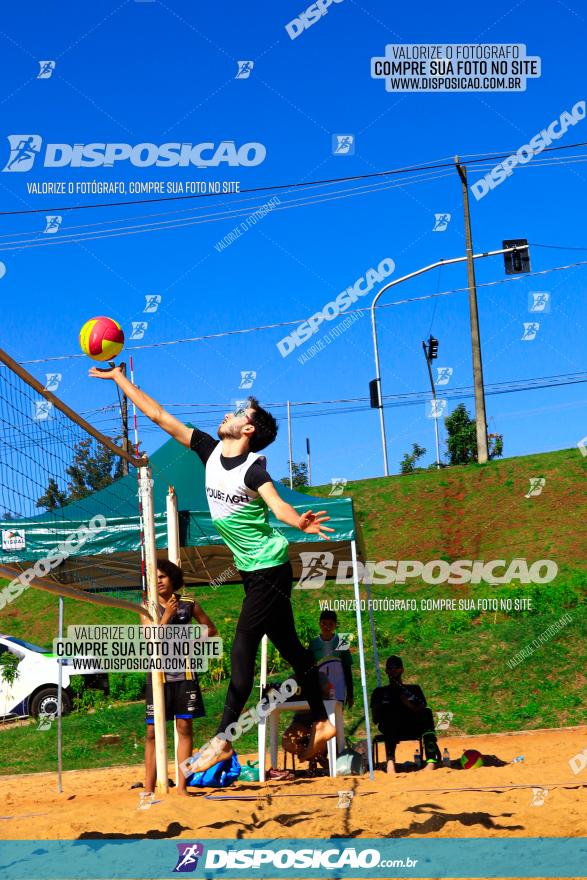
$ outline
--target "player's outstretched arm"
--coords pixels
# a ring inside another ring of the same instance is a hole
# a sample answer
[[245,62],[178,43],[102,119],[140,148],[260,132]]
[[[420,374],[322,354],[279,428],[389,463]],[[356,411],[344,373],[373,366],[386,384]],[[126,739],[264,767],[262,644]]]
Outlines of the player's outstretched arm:
[[113,380],[121,390],[137,407],[145,416],[185,446],[189,447],[193,429],[187,426],[168,412],[155,400],[137,387],[122,373],[119,366],[112,368],[104,368],[92,367],[89,371],[89,377]]
[[322,524],[331,518],[323,511],[314,512],[310,510],[301,515],[296,512],[294,508],[279,496],[272,482],[267,482],[258,488],[259,493],[268,506],[279,520],[308,534],[316,534],[326,540],[331,540],[325,532],[333,532],[335,530]]

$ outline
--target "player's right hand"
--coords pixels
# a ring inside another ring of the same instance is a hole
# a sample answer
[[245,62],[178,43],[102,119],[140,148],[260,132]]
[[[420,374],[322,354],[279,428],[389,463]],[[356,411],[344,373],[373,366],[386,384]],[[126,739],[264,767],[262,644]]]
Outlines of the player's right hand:
[[90,368],[88,375],[91,377],[105,379],[116,379],[116,374],[121,375],[122,373],[120,366],[113,367],[109,366],[104,368],[94,367]]

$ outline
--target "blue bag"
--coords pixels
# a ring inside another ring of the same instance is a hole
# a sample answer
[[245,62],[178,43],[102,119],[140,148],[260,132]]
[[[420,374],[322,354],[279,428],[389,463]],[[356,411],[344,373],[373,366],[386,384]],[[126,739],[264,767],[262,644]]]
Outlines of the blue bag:
[[227,787],[240,776],[241,768],[238,759],[237,754],[234,752],[231,758],[218,762],[206,770],[193,773],[186,781],[187,787]]

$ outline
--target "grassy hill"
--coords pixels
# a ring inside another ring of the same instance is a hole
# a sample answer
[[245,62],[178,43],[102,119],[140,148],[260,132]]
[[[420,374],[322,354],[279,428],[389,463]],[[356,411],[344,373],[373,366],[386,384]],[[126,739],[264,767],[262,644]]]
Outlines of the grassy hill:
[[[485,611],[475,608],[452,611],[374,611],[374,621],[381,661],[390,653],[400,653],[406,668],[405,680],[420,682],[434,711],[450,711],[454,715],[449,734],[482,732],[584,723],[586,613],[584,601],[586,581],[587,461],[576,449],[468,466],[349,483],[344,493],[351,496],[363,531],[367,560],[502,559],[553,559],[559,566],[559,575],[550,585],[430,586],[415,580],[405,585],[373,585],[373,598],[463,598],[529,598],[530,611]],[[65,767],[105,765],[134,759],[136,737],[142,738],[142,706],[131,703],[88,716],[73,715],[64,719]],[[195,592],[225,639],[225,658],[202,679],[209,716],[196,724],[197,739],[211,734],[223,699],[230,647],[243,587],[227,584],[218,589],[198,588]],[[0,630],[49,646],[57,628],[57,599],[31,589],[0,613]],[[4,754],[14,754],[10,764],[3,762],[3,773],[29,770],[28,752],[38,770],[52,767],[51,731],[43,733],[30,726],[1,732]],[[352,587],[327,583],[323,589],[294,592],[294,609],[302,641],[316,634],[321,602],[352,598]],[[65,624],[137,622],[133,615],[65,600]],[[571,619],[560,632],[537,647],[531,657],[512,669],[507,662],[567,613]],[[356,705],[347,715],[347,733],[360,737],[366,729],[354,648]],[[79,748],[80,738],[91,743],[103,732],[122,732],[122,743],[98,751]],[[369,692],[377,682],[366,612],[363,619]],[[339,612],[339,631],[356,632],[354,611]],[[287,672],[279,656],[270,650],[270,672],[281,681]],[[541,495],[525,499],[532,477],[546,479]],[[255,731],[243,737],[240,750],[255,749]],[[39,738],[44,736],[49,752],[39,757]],[[311,489],[312,495],[328,495],[330,486]]]

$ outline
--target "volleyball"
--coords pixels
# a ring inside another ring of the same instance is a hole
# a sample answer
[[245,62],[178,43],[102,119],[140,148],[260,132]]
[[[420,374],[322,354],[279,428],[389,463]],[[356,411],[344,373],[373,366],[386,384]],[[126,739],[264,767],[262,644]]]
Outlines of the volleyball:
[[468,749],[463,752],[461,759],[461,764],[464,769],[471,769],[483,766],[483,759],[481,754],[478,750],[472,749]]
[[83,325],[79,336],[80,346],[84,354],[97,361],[109,361],[118,355],[124,346],[124,334],[122,328],[115,320],[108,317],[100,316],[89,320]]

